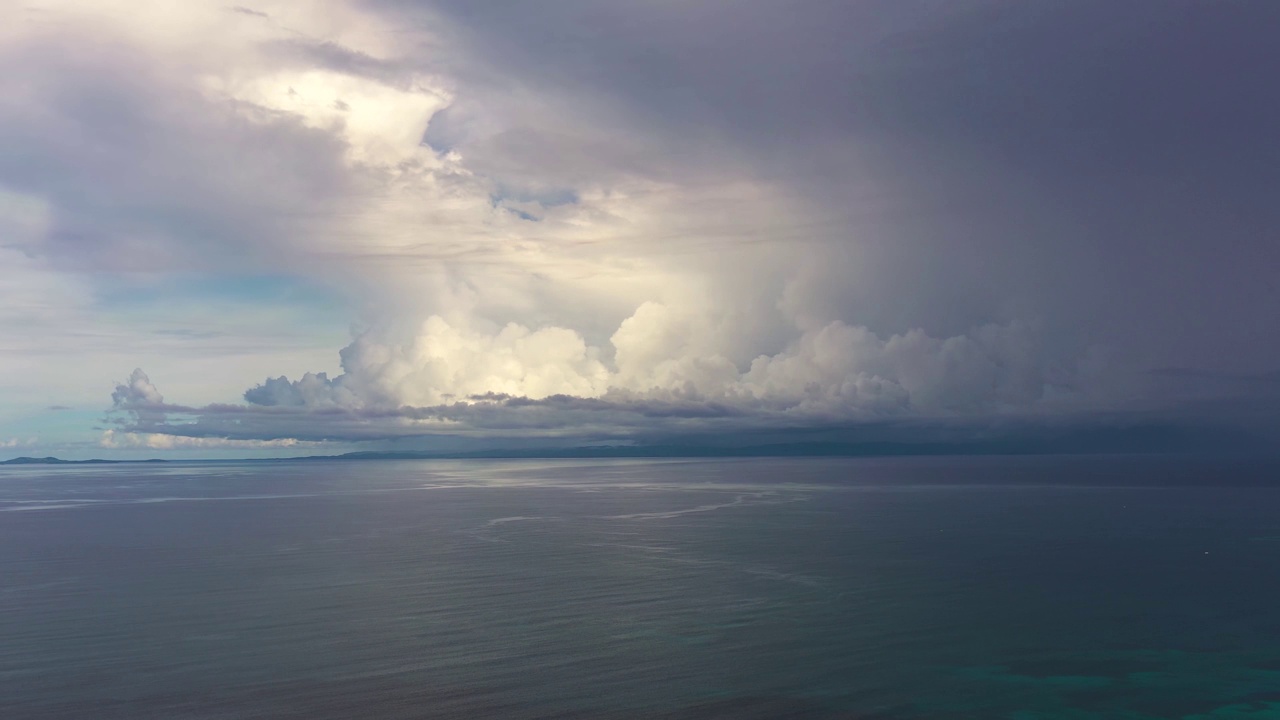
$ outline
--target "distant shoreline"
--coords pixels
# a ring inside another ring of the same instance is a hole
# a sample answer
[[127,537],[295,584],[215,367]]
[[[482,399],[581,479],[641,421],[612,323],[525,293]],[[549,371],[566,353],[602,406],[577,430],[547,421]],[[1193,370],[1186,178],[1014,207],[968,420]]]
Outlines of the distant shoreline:
[[491,450],[445,453],[408,452],[353,452],[334,455],[252,458],[101,459],[69,460],[53,457],[21,457],[0,461],[0,466],[38,466],[182,463],[269,463],[311,461],[482,460],[628,459],[839,458],[1041,457],[1056,456],[1158,456],[1167,457],[1213,455],[1243,458],[1276,459],[1276,454],[1253,452],[1228,452],[1210,453],[1162,448],[1104,448],[1003,447],[968,444],[915,444],[871,443],[866,445],[820,444],[795,444],[725,448],[686,448],[675,446],[616,446],[531,450]]
[[95,459],[77,460],[69,460],[52,457],[35,458],[23,456],[4,461],[0,461],[0,465],[32,465],[107,464],[134,463],[158,463],[171,462],[170,460],[158,459],[128,460]]

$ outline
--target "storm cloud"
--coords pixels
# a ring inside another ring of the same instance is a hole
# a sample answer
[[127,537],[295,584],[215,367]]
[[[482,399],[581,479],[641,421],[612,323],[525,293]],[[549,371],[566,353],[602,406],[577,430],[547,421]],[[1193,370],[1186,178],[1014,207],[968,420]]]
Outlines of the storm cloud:
[[[1280,148],[1272,136],[1280,116],[1279,10],[1266,3],[1140,2],[1007,3],[918,0],[647,3],[355,0],[336,3],[30,3],[0,36],[0,297],[3,328],[52,375],[74,345],[124,367],[152,367],[145,350],[164,337],[164,387],[221,388],[209,404],[168,405],[142,372],[117,388],[106,447],[198,448],[218,442],[397,443],[448,436],[629,441],[674,434],[911,425],[976,428],[1177,420],[1266,428],[1277,403],[1271,377],[1280,348],[1280,241]],[[225,308],[202,331],[146,329],[105,300],[146,290],[150,308],[184,298],[181,278],[208,277]],[[345,347],[292,318],[324,314],[351,331]],[[250,337],[235,337],[261,299],[263,282],[283,288]],[[324,310],[296,287],[325,293]],[[93,335],[107,316],[113,335]]]

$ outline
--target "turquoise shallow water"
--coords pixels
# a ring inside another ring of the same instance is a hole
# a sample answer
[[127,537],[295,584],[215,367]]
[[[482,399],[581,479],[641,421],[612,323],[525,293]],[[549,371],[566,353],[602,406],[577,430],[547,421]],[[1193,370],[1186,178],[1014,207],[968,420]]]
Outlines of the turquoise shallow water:
[[866,460],[337,462],[17,468],[0,470],[0,718],[551,718],[1165,718],[1224,720],[1280,717],[1280,481],[1274,466],[1244,462],[1134,459],[995,458]]

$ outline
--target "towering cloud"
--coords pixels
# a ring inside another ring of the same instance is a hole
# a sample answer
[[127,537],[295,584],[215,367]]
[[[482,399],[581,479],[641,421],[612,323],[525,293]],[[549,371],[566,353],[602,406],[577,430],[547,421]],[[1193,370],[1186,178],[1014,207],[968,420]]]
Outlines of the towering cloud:
[[[534,331],[512,324],[492,335],[460,331],[434,315],[408,340],[390,339],[368,332],[342,351],[343,374],[333,378],[310,372],[294,382],[284,377],[270,379],[246,392],[245,399],[254,405],[358,410],[427,407],[496,395],[541,399],[558,395],[608,399],[617,403],[687,399],[711,400],[728,405],[767,407],[825,419],[911,415],[924,416],[1092,408],[1107,404],[1093,394],[1102,368],[1096,365],[1057,366],[1046,361],[1036,331],[1020,324],[985,326],[965,335],[939,339],[916,330],[882,339],[867,329],[836,322],[802,334],[778,354],[757,356],[742,370],[704,338],[694,319],[649,302],[622,323],[611,339],[611,353],[585,344],[580,334],[554,326]],[[608,366],[599,358],[611,354],[615,360]]]
[[124,409],[158,406],[162,405],[164,401],[163,397],[144,371],[140,369],[135,369],[124,383],[118,384],[112,394],[113,407]]

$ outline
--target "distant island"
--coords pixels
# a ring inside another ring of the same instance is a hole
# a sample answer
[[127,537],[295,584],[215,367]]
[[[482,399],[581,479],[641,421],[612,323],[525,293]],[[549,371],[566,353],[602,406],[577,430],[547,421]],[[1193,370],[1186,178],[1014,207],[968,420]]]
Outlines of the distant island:
[[168,461],[160,459],[153,459],[132,461],[99,459],[75,460],[68,460],[52,457],[35,458],[31,457],[18,457],[8,460],[0,461],[0,465],[52,465],[75,464],[115,464],[129,462],[138,462],[159,463]]

